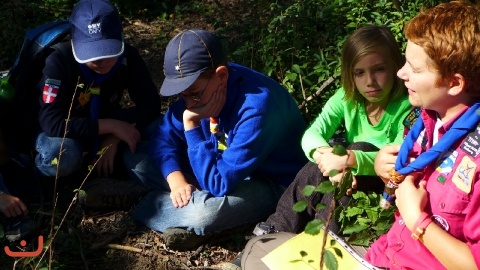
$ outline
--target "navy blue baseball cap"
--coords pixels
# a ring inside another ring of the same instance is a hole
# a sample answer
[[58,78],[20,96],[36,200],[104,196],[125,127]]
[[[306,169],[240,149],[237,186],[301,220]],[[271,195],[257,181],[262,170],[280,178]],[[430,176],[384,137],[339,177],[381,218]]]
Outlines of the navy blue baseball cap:
[[70,17],[71,31],[71,40],[74,56],[77,62],[84,63],[106,58],[117,57],[123,53],[124,49],[123,32],[120,18],[117,10],[113,4],[106,0],[80,0],[74,7]]
[[166,48],[164,60],[164,71],[165,79],[160,89],[160,94],[164,96],[171,96],[181,93],[193,84],[201,74],[207,70],[218,67],[221,64],[226,63],[226,57],[220,41],[214,33],[205,30],[195,29],[185,30],[175,36],[168,44]]

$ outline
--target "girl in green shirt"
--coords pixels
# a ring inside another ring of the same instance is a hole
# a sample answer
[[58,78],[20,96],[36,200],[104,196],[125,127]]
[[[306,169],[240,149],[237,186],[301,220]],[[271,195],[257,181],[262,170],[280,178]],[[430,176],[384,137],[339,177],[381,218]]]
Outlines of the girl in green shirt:
[[[274,213],[267,219],[267,223],[275,227],[275,230],[296,233],[303,231],[306,224],[314,218],[316,211],[307,207],[306,211],[295,213],[291,207],[299,200],[305,199],[300,190],[307,185],[318,185],[322,180],[340,181],[347,167],[354,176],[352,189],[382,193],[384,186],[383,182],[374,172],[374,161],[379,149],[388,144],[402,144],[404,133],[404,120],[412,109],[403,82],[396,76],[396,72],[405,62],[397,42],[389,29],[383,26],[365,26],[356,30],[345,42],[342,53],[341,88],[327,101],[320,113],[304,133],[302,140],[302,147],[310,162],[306,164],[283,194]],[[343,143],[347,148],[348,155],[340,156],[332,153],[332,146],[328,143],[343,124],[344,130]],[[317,192],[309,198],[312,206],[321,201],[328,203],[330,199]],[[333,170],[341,172],[333,177],[328,178],[328,173]],[[318,213],[321,219],[328,210]],[[345,197],[341,203],[348,203],[349,197]],[[331,224],[331,230],[337,231],[335,224]]]

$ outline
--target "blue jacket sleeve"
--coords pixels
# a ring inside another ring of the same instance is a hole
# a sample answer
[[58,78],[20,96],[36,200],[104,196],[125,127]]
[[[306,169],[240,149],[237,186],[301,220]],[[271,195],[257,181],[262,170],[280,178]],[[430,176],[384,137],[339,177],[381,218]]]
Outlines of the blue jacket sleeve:
[[265,166],[266,161],[278,146],[287,129],[285,125],[286,120],[280,115],[274,115],[282,111],[275,102],[268,101],[262,106],[249,106],[249,102],[259,102],[248,100],[248,96],[244,106],[239,110],[238,117],[235,122],[235,126],[230,128],[227,141],[228,147],[221,155],[217,151],[217,145],[216,140],[213,134],[207,138],[201,132],[200,128],[190,130],[185,133],[188,146],[188,154],[193,170],[202,189],[207,190],[215,196],[222,196],[229,193],[242,181],[253,174],[260,166]]

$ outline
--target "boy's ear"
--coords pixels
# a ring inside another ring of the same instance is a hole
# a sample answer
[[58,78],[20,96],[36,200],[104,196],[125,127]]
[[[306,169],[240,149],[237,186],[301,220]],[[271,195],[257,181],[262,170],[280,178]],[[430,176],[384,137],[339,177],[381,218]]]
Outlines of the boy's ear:
[[225,66],[220,66],[216,68],[215,73],[218,78],[223,82],[224,82],[226,86],[226,83],[227,81],[229,76],[229,72],[227,67]]
[[450,95],[455,96],[463,92],[465,88],[466,84],[465,77],[462,75],[458,73],[455,73],[450,79],[450,84],[449,86],[450,88],[448,92]]

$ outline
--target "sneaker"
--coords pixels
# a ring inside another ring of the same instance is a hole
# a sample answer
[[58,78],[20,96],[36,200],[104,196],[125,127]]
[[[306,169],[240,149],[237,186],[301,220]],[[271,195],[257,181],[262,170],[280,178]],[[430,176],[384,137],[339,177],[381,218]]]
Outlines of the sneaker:
[[275,231],[275,226],[272,225],[266,222],[261,222],[257,224],[253,231],[253,234],[256,236],[264,235],[267,234],[279,232],[276,229]]
[[91,210],[130,210],[149,190],[144,187],[139,185],[132,181],[128,181],[109,178],[97,178],[87,182],[79,193],[78,202],[85,208]]
[[184,250],[191,250],[196,248],[202,244],[210,239],[212,237],[209,235],[203,235],[203,236],[195,234],[194,232],[179,228],[167,228],[163,234],[163,240],[165,244],[168,248],[181,251]]
[[241,270],[241,261],[243,253],[243,251],[241,252],[239,252],[235,258],[232,261],[222,264],[221,269],[224,270]]
[[37,231],[38,227],[37,223],[31,217],[27,217],[21,216],[22,217],[9,218],[5,219],[4,226],[4,233],[5,237],[8,241],[13,242],[26,239],[31,236]]

